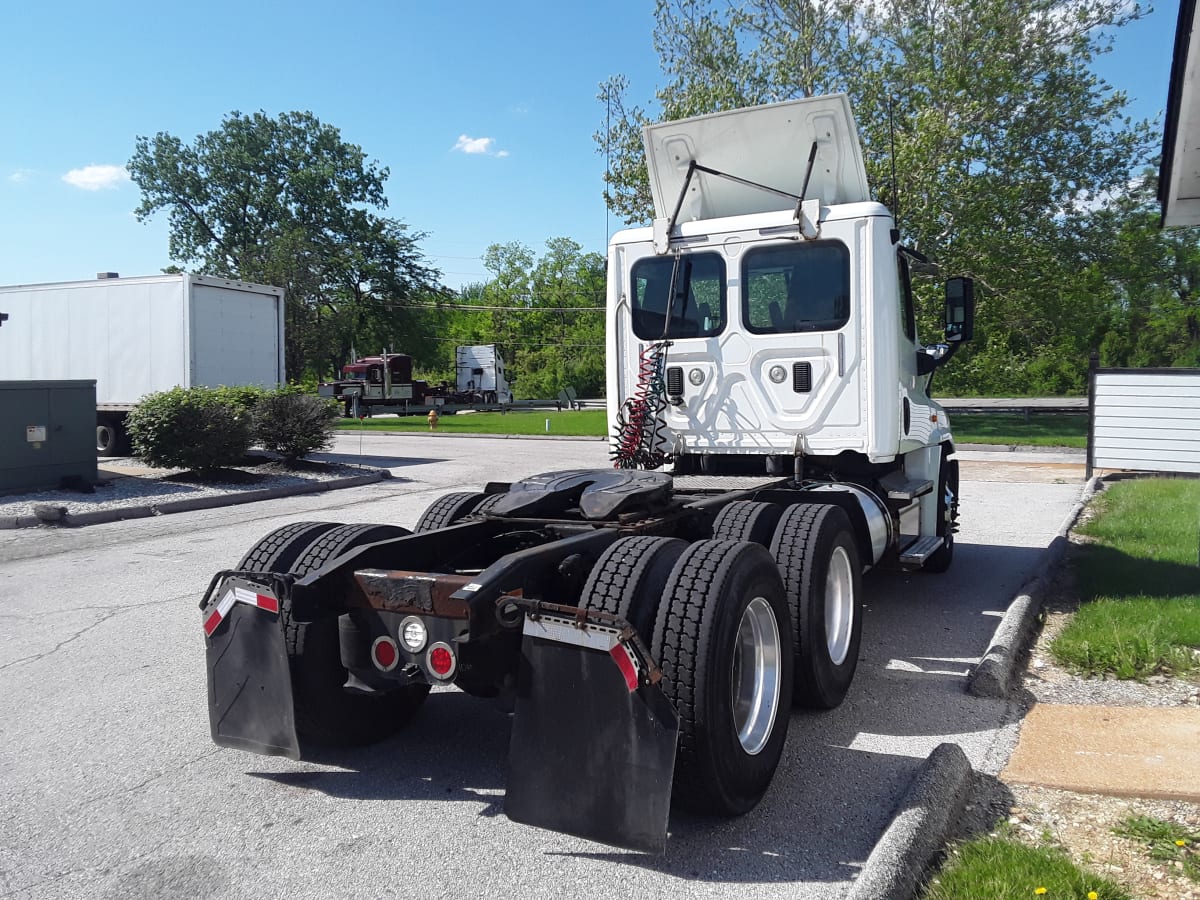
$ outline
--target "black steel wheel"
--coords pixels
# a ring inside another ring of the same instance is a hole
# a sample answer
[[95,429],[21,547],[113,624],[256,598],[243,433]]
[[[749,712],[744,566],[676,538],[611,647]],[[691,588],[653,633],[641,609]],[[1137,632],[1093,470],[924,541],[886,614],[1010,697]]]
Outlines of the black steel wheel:
[[959,465],[957,459],[948,459],[948,453],[943,452],[939,473],[937,508],[937,535],[943,538],[943,544],[932,554],[926,560],[922,567],[923,572],[942,573],[947,571],[953,561],[955,534],[957,528],[959,493]]
[[96,445],[97,455],[103,457],[127,456],[131,449],[128,435],[122,418],[111,416],[105,416],[97,420],[96,431]]
[[649,536],[632,536],[619,539],[607,548],[591,571],[582,591],[580,605],[618,616],[627,620],[649,646],[655,620],[668,578],[675,563],[688,546],[686,541],[676,538]]
[[473,512],[487,496],[480,492],[453,492],[440,497],[428,507],[419,519],[413,529],[414,533],[422,533],[443,528],[465,518]]
[[663,670],[662,688],[680,715],[680,729],[672,799],[687,809],[704,814],[739,815],[753,808],[768,788],[778,766],[786,736],[793,683],[791,633],[784,590],[777,566],[763,547],[748,542],[702,541],[690,545],[678,559],[669,577],[655,623],[651,652]]
[[713,522],[712,537],[719,540],[748,541],[769,547],[779,520],[784,508],[776,504],[752,501],[735,501],[725,506]]
[[851,684],[857,665],[862,627],[861,568],[857,546],[849,517],[840,507],[821,504],[799,504],[787,508],[778,525],[770,548],[785,582],[795,649],[795,703],[808,708],[833,709],[842,702]]

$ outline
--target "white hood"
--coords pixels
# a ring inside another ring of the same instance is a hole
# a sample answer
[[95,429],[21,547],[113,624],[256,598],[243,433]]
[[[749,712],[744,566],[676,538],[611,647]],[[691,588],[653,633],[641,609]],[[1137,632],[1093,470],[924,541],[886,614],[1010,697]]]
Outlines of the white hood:
[[[691,162],[796,195],[801,193],[812,143],[817,142],[818,151],[806,194],[808,199],[819,198],[825,205],[870,200],[862,151],[847,95],[834,94],[730,111],[643,127],[643,134],[656,219],[664,219],[672,214]],[[783,197],[701,172],[695,172],[677,222],[795,208],[795,202]]]

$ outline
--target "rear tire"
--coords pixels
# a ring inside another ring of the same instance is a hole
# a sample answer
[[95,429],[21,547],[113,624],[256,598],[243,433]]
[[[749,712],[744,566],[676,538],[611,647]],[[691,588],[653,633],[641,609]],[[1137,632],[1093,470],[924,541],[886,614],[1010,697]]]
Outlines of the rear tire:
[[790,614],[795,629],[792,635],[796,653],[794,698],[797,705],[814,709],[833,709],[841,703],[849,689],[857,666],[862,627],[861,572],[858,550],[850,520],[840,507],[820,504],[797,504],[784,511],[771,545],[771,552],[778,564],[786,589]]
[[[328,618],[309,623],[294,622],[288,602],[282,602],[280,612],[291,676],[297,734],[301,739],[327,745],[357,745],[376,742],[400,728],[413,716],[428,693],[428,686],[416,686],[378,694],[356,694],[343,689],[348,673],[341,663],[338,618]],[[409,533],[398,526],[340,525],[333,523],[303,522],[282,526],[261,539],[238,563],[238,570],[303,575],[320,567],[340,553],[363,544]]]
[[[352,746],[373,743],[393,734],[413,718],[429,694],[429,685],[412,685],[374,693],[364,693],[343,689],[349,674],[342,663],[338,619],[329,617],[308,623],[294,622],[286,605],[281,610],[292,681],[297,734],[311,742],[333,746]],[[405,528],[388,525],[342,525],[320,534],[305,547],[290,568],[292,574],[300,576],[321,568],[331,560],[351,549],[369,543],[410,534]]]
[[103,457],[116,457],[129,455],[131,449],[128,435],[125,429],[123,418],[108,416],[97,420],[96,431],[96,445],[97,455]]
[[453,492],[437,499],[426,509],[414,527],[414,534],[437,530],[448,526],[470,515],[488,495],[478,492]]
[[288,571],[301,552],[316,538],[327,531],[339,527],[337,523],[313,522],[300,522],[282,526],[269,533],[245,554],[235,568],[246,571],[283,573]]
[[735,501],[724,507],[714,521],[712,537],[719,540],[746,541],[760,544],[765,547],[769,547],[779,520],[783,512],[783,508],[776,504],[751,501]]
[[672,799],[689,810],[705,814],[738,815],[753,809],[768,788],[779,763],[787,733],[793,679],[791,633],[784,591],[777,567],[764,548],[747,542],[701,541],[688,546],[671,571],[655,624],[651,651],[663,670],[662,689],[679,713],[680,729]]
[[581,606],[618,616],[628,621],[649,646],[657,614],[671,570],[688,545],[686,541],[677,538],[646,536],[633,536],[618,539],[603,553],[590,573],[581,595]]
[[943,544],[939,549],[929,556],[922,567],[923,571],[937,574],[947,571],[953,561],[954,549],[954,537],[957,526],[959,490],[959,461],[948,459],[945,453],[942,458],[939,473],[937,509],[937,535],[943,537]]

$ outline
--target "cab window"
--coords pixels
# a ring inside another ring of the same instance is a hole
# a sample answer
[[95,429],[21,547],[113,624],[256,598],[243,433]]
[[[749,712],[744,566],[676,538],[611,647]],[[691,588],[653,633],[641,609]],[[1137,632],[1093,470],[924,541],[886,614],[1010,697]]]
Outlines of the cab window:
[[[675,256],[644,258],[635,263],[631,272],[632,298],[632,325],[635,335],[642,340],[676,339],[713,336],[722,332],[726,318],[725,264],[721,256],[714,253],[693,253],[680,255],[677,270]],[[675,296],[672,304],[669,298],[674,270]],[[668,306],[670,310],[670,323],[667,327]]]
[[759,334],[789,333],[838,330],[849,320],[850,277],[849,250],[839,241],[815,241],[810,242],[758,248],[748,251],[743,262],[742,314],[747,330]]

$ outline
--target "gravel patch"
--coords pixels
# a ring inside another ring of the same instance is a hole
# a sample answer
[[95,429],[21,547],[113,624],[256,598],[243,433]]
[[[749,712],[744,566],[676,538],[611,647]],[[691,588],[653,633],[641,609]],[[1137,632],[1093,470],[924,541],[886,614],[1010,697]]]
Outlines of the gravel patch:
[[215,477],[201,479],[193,473],[182,470],[151,469],[135,459],[111,460],[101,464],[100,479],[91,493],[68,490],[47,490],[18,494],[0,494],[0,519],[35,516],[35,508],[63,509],[68,516],[103,511],[155,506],[174,501],[237,496],[259,491],[318,484],[344,478],[379,473],[377,469],[339,464],[302,462],[292,469],[277,460],[264,457],[260,460],[249,459],[245,465],[223,470]]

